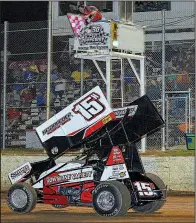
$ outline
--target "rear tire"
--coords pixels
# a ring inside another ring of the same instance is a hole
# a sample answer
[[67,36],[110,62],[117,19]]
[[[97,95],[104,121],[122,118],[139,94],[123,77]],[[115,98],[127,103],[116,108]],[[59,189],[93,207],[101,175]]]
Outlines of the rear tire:
[[126,214],[129,208],[131,203],[131,199],[129,190],[127,188],[123,183],[116,181],[106,181],[108,182],[103,182],[101,183],[94,189],[93,194],[93,205],[94,209],[98,215],[110,217],[111,216],[121,216]]
[[27,213],[31,211],[35,208],[37,201],[37,194],[34,188],[30,185],[26,183],[17,183],[13,185],[12,186],[9,190],[8,193],[7,203],[9,207],[11,210],[20,214],[22,214]]
[[163,206],[165,203],[167,196],[166,187],[164,183],[157,175],[150,173],[146,173],[146,176],[152,180],[157,186],[160,190],[162,190],[163,195],[162,199],[165,199],[163,200],[159,200],[153,201],[143,205],[144,206],[133,206],[133,208],[132,208],[135,212],[144,213],[151,213],[156,211],[163,207]]

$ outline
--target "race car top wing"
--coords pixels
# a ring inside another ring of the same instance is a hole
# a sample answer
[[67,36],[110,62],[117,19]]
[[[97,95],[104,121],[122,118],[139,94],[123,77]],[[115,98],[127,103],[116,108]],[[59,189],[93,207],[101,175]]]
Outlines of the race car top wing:
[[[35,129],[42,143],[46,149],[49,156],[56,155],[64,151],[69,148],[77,145],[107,123],[115,118],[115,115],[108,103],[100,88],[97,86],[77,100],[45,122]],[[56,151],[49,151],[55,146]]]
[[[110,145],[111,139],[114,145],[126,144],[127,142],[134,143],[140,141],[144,135],[149,135],[161,128],[165,124],[161,116],[153,104],[150,100],[146,94],[131,103],[126,107],[115,109],[113,110],[115,114],[116,118],[107,124],[107,126],[108,134],[106,134],[104,134],[105,130],[100,130],[87,139],[90,146],[91,142],[99,144],[106,146],[106,145]],[[110,138],[107,137],[109,133]],[[101,140],[101,143],[97,140]],[[96,137],[98,139],[95,141]]]
[[[164,126],[164,121],[156,108],[150,100],[147,95],[144,95],[133,102],[129,104],[128,108],[130,108],[129,113],[125,119],[123,120],[123,124],[124,128],[120,128],[115,132],[114,130],[112,134],[113,143],[116,144],[122,144],[127,142],[127,138],[132,143],[139,141],[145,135],[149,135],[153,133],[159,129]],[[111,125],[111,127],[117,124],[114,122],[118,122],[118,118],[116,119],[107,125]],[[115,111],[117,116],[118,117],[118,115],[117,111]],[[124,132],[124,130],[126,132],[126,136]]]

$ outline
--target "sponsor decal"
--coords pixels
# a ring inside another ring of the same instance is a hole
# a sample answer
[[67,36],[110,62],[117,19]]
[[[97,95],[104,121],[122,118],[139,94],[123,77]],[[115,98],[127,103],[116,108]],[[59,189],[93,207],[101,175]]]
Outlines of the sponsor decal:
[[121,164],[122,165],[118,165],[119,169],[119,170],[123,170],[124,168],[125,167]]
[[126,171],[122,172],[121,172],[118,170],[113,170],[112,172],[112,176],[110,177],[111,179],[114,178],[120,178],[118,177],[122,178],[126,176]]
[[138,105],[134,105],[134,106],[125,107],[123,108],[115,109],[113,110],[116,116],[116,118],[122,118],[126,113],[128,108],[129,110],[128,118],[129,117],[131,117],[136,113]]
[[118,177],[119,173],[119,171],[112,171],[112,177],[115,177],[113,178]]
[[109,33],[107,33],[104,31],[104,27],[100,25],[92,24],[90,24],[82,28],[78,34],[78,37],[79,43],[81,46],[90,45],[105,45],[107,44],[108,36],[109,38]]
[[15,171],[10,174],[10,176],[12,179],[13,180],[18,177],[21,176],[25,175],[31,171],[31,169],[29,165],[30,164],[26,164],[26,165]]
[[123,164],[118,164],[120,165],[114,165],[112,166],[112,170],[115,170],[113,171],[118,170],[124,170],[124,168]]
[[118,165],[115,165],[113,166],[112,167],[113,170],[118,170]]
[[92,171],[87,171],[85,172],[72,173],[68,174],[70,173],[64,175],[51,177],[47,177],[46,180],[46,185],[49,185],[56,184],[69,181],[74,180],[86,178],[91,177],[92,173]]
[[118,170],[114,171],[113,169],[112,173],[112,177],[111,175],[108,179],[118,179],[126,177],[126,171],[122,172],[121,172]]
[[119,175],[121,177],[125,177],[126,176],[126,172],[120,172]]
[[103,124],[105,124],[112,120],[112,117],[109,115],[107,116],[102,120],[103,122]]
[[43,137],[45,134],[49,134],[48,135],[55,131],[56,129],[61,128],[59,127],[63,125],[72,119],[70,118],[74,116],[70,113],[72,112],[70,112],[64,116],[48,127],[42,131]]
[[122,179],[129,178],[129,175],[125,164],[120,164],[116,165],[106,166],[104,169],[104,171],[101,178],[101,181],[105,181],[106,179],[106,181],[112,179]]
[[[82,47],[80,46],[79,45],[78,50],[107,50],[108,48],[108,46],[101,46],[98,45],[94,46],[82,46]],[[92,55],[90,54],[92,53],[88,52],[89,55]],[[91,54],[94,55],[94,53]]]
[[113,154],[116,156],[120,154],[120,153],[119,149],[114,148],[113,150]]
[[120,164],[124,163],[124,159],[121,151],[119,147],[115,146],[114,145],[110,154],[106,165],[108,166],[116,164]]

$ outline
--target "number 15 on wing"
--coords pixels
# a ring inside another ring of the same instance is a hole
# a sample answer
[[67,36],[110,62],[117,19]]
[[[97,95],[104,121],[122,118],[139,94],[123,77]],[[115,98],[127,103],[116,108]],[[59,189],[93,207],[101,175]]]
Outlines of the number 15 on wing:
[[91,120],[103,112],[104,112],[105,108],[105,106],[101,103],[99,99],[100,99],[100,95],[97,95],[99,94],[93,92],[93,93],[90,94],[73,106],[73,112],[77,114],[79,114],[83,116],[85,120],[89,121]]

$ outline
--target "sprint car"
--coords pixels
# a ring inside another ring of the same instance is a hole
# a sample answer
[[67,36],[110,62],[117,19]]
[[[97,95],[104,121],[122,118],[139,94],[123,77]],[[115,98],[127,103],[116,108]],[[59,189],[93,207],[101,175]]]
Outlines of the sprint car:
[[[146,213],[154,212],[158,210],[164,205],[167,195],[167,188],[163,181],[157,176],[151,173],[146,173],[143,166],[136,144],[144,135],[148,135],[161,128],[165,123],[152,103],[146,95],[139,98],[125,107],[117,109],[112,109],[109,105],[100,88],[97,86],[77,100],[45,122],[36,129],[37,134],[48,155],[47,159],[40,161],[31,163],[27,162],[13,171],[8,176],[12,185],[9,190],[7,200],[8,205],[14,212],[21,213],[26,213],[32,211],[35,207],[37,203],[49,204],[57,208],[65,208],[70,205],[79,206],[92,206],[97,214],[103,216],[118,216],[126,214],[130,208],[137,212]],[[68,151],[73,149],[80,151],[80,155],[66,163],[56,163],[57,159],[62,156]]]

